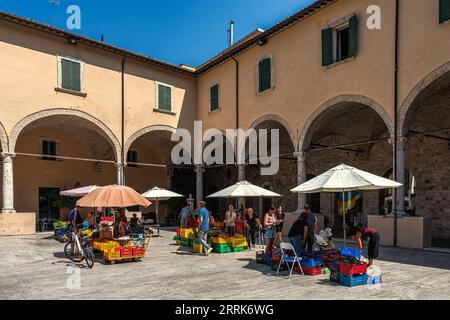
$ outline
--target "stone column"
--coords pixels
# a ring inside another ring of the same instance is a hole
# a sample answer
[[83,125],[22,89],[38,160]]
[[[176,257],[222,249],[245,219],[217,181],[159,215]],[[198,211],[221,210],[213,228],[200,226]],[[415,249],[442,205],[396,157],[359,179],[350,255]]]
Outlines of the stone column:
[[[306,168],[306,156],[307,156],[306,152],[301,151],[303,152],[296,152],[295,155],[297,158],[297,184],[299,185],[305,182],[306,182],[307,177]],[[306,204],[306,194],[303,194],[299,193],[298,196],[298,212],[302,212],[305,204]]]
[[14,204],[14,196],[13,161],[14,154],[5,154],[4,152],[3,157],[3,204],[2,213],[15,213]]
[[403,185],[396,189],[395,195],[396,195],[395,199],[397,206],[397,214],[400,216],[405,214],[404,198],[405,196],[405,174],[406,170],[405,165],[405,158],[407,142],[407,137],[399,137],[397,145],[397,181]]
[[203,174],[205,171],[202,165],[196,165],[195,169],[196,175],[196,201],[199,201],[203,200]]
[[246,176],[245,172],[246,166],[243,164],[238,164],[238,181],[242,181],[246,179],[245,176]]
[[117,185],[124,185],[124,168],[123,164],[119,163],[116,163],[117,175]]

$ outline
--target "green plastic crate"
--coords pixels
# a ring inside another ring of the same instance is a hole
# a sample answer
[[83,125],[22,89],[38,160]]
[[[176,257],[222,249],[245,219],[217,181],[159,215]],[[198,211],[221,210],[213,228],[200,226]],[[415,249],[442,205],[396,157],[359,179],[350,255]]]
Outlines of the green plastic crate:
[[240,252],[245,251],[246,247],[242,246],[238,247],[233,247],[232,250],[234,252]]
[[214,252],[219,253],[230,253],[231,251],[231,245],[229,244],[213,244],[213,246]]

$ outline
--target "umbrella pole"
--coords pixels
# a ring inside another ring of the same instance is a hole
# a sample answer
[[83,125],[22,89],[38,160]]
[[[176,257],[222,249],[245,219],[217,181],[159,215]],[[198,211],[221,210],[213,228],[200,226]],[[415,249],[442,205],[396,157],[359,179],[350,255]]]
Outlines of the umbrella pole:
[[346,237],[346,232],[345,215],[345,193],[346,192],[342,191],[342,197],[343,195],[342,201],[343,217],[343,224],[344,240],[344,246],[348,245],[347,244]]
[[159,204],[159,200],[160,199],[156,198],[155,205],[155,210],[156,220],[156,224],[159,225],[159,215],[158,210]]

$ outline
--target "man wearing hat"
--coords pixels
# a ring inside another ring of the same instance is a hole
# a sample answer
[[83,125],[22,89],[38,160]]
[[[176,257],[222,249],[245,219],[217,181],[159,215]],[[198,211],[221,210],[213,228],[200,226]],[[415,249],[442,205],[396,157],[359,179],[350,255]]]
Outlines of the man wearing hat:
[[207,256],[211,253],[212,249],[207,243],[207,236],[209,229],[209,212],[205,207],[205,202],[203,201],[198,201],[199,213],[199,217],[198,238],[202,245],[203,250]]
[[311,211],[310,206],[311,205],[307,204],[304,207],[304,212],[308,214],[307,223],[308,227],[308,231],[306,241],[306,253],[312,253],[312,248],[314,243],[315,237],[315,231],[317,220],[317,219],[316,215],[312,212]]

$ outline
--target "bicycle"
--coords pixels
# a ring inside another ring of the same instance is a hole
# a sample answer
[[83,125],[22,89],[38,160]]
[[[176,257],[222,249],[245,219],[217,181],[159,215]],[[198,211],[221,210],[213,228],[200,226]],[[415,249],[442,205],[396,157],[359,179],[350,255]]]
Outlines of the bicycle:
[[82,234],[81,237],[81,241],[75,229],[72,232],[69,242],[65,245],[64,250],[65,256],[70,260],[77,263],[85,260],[88,267],[91,269],[93,268],[95,257],[91,244],[92,242],[92,238]]

